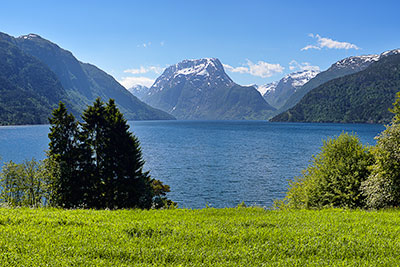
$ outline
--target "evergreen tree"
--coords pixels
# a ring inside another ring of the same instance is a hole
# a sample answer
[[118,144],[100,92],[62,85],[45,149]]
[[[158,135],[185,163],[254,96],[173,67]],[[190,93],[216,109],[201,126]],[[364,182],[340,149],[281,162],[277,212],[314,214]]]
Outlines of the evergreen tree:
[[78,206],[82,204],[82,193],[78,169],[78,162],[77,158],[78,154],[77,136],[78,130],[78,124],[73,115],[68,113],[64,104],[61,101],[57,109],[53,110],[51,119],[49,117],[50,127],[49,139],[50,139],[48,155],[52,159],[59,164],[60,177],[54,181],[52,187],[52,200],[55,205],[69,208]]
[[144,159],[143,161],[139,140],[129,131],[129,126],[123,115],[116,106],[115,101],[111,99],[105,105],[98,97],[92,106],[87,107],[82,116],[82,123],[78,124],[73,116],[67,112],[65,106],[61,102],[57,109],[53,111],[53,116],[50,120],[51,125],[50,132],[49,157],[54,158],[60,167],[60,176],[53,184],[54,201],[57,205],[67,207],[110,208],[158,208],[175,206],[176,204],[165,197],[166,192],[169,192],[169,187],[158,180],[151,179],[149,172],[143,172]]
[[92,176],[94,188],[92,201],[92,205],[97,208],[130,208],[134,207],[147,208],[151,208],[153,194],[151,183],[151,179],[148,172],[143,172],[144,161],[143,161],[139,142],[135,136],[129,131],[129,126],[121,113],[116,106],[114,100],[110,99],[106,106],[100,99],[97,99],[94,104],[86,109],[83,115],[82,132],[83,142],[89,145],[92,152],[93,162],[93,169]]

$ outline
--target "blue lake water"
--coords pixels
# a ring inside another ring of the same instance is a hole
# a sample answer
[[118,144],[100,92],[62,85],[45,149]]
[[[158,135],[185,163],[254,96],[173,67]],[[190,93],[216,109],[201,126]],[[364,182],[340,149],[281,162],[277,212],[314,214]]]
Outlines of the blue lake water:
[[[272,123],[261,121],[136,121],[130,122],[131,130],[140,139],[146,170],[150,170],[151,176],[160,180],[171,186],[171,192],[167,197],[179,203],[179,207],[196,208],[203,208],[207,205],[214,207],[232,207],[243,201],[248,205],[271,206],[274,199],[282,198],[287,188],[288,180],[298,175],[308,164],[313,154],[317,154],[324,138],[337,136],[343,131],[356,133],[364,144],[375,145],[374,137],[384,129],[384,125],[364,124],[322,124],[300,123]],[[11,160],[18,162],[32,158],[43,159],[48,145],[48,125],[39,125],[35,126],[0,126],[0,154],[3,162]]]

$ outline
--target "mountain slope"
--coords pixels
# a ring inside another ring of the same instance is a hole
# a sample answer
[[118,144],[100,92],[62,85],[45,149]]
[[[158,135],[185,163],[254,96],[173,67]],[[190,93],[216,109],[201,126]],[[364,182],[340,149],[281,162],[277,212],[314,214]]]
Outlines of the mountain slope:
[[278,113],[285,111],[297,104],[305,95],[313,89],[331,80],[361,71],[368,67],[371,64],[379,59],[379,55],[367,55],[365,56],[357,56],[346,58],[335,63],[331,66],[328,70],[321,72],[302,86],[295,91],[287,100],[283,106],[279,108]]
[[144,98],[145,102],[155,107],[159,108],[168,112],[180,119],[267,119],[275,109],[266,102],[258,91],[253,87],[242,86],[235,84],[225,72],[223,67],[219,60],[214,58],[207,58],[196,60],[185,60],[166,69],[149,90],[149,92]]
[[59,46],[34,34],[30,34],[13,39],[14,43],[27,54],[34,56],[44,63],[55,73],[65,90],[75,109],[80,112],[90,104],[99,96],[105,101],[110,98],[114,98],[118,106],[124,114],[127,119],[134,120],[173,119],[171,115],[159,110],[153,108],[142,102],[132,95],[111,76],[98,68],[92,65],[80,62],[74,57],[72,53],[59,47]]
[[141,85],[138,84],[128,89],[128,91],[142,101],[149,92],[149,89],[151,88]]
[[53,108],[55,108],[60,100],[64,101],[69,108],[73,110],[69,103],[67,95],[61,84],[54,73],[44,64],[34,57],[26,54],[11,42],[12,37],[5,34],[0,33],[0,124],[37,124],[48,123],[48,119]]
[[286,102],[296,91],[313,78],[319,73],[319,71],[311,70],[305,70],[296,72],[288,74],[284,77],[278,82],[273,83],[262,86],[256,89],[261,90],[265,90],[264,94],[262,94],[265,100],[272,106],[278,109],[282,107]]
[[287,111],[276,116],[270,121],[316,122],[329,122],[362,123],[366,122],[373,123],[384,123],[390,121],[392,114],[388,111],[395,99],[395,95],[400,89],[400,54],[391,53],[381,56],[379,60],[372,64],[363,71],[332,80],[312,90],[302,98],[300,102],[292,108]]

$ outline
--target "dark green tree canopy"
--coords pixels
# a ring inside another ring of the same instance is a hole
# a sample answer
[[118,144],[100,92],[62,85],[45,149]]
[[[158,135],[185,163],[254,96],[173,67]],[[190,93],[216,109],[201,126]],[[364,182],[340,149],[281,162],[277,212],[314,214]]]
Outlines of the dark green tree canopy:
[[73,116],[67,112],[65,107],[61,102],[57,110],[53,111],[53,116],[50,120],[51,125],[49,151],[49,155],[57,160],[61,169],[61,178],[55,184],[55,192],[58,205],[68,207],[111,208],[150,208],[154,206],[161,207],[160,202],[172,204],[164,197],[169,188],[157,180],[151,179],[149,172],[143,171],[144,162],[139,141],[129,130],[129,125],[117,107],[114,100],[110,99],[106,105],[98,97],[92,106],[87,107],[82,116],[82,122],[78,124]]

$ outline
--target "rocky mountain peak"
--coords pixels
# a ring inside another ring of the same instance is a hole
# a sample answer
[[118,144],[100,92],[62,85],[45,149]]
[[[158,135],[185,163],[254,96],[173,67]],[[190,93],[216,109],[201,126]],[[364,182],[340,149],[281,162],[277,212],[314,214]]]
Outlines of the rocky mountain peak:
[[205,58],[201,59],[194,59],[184,60],[176,64],[169,66],[155,82],[150,89],[150,94],[161,91],[166,87],[174,87],[180,84],[190,83],[192,85],[197,88],[202,88],[206,87],[213,88],[223,86],[229,87],[234,85],[234,83],[231,79],[225,72],[221,62],[215,58]]

